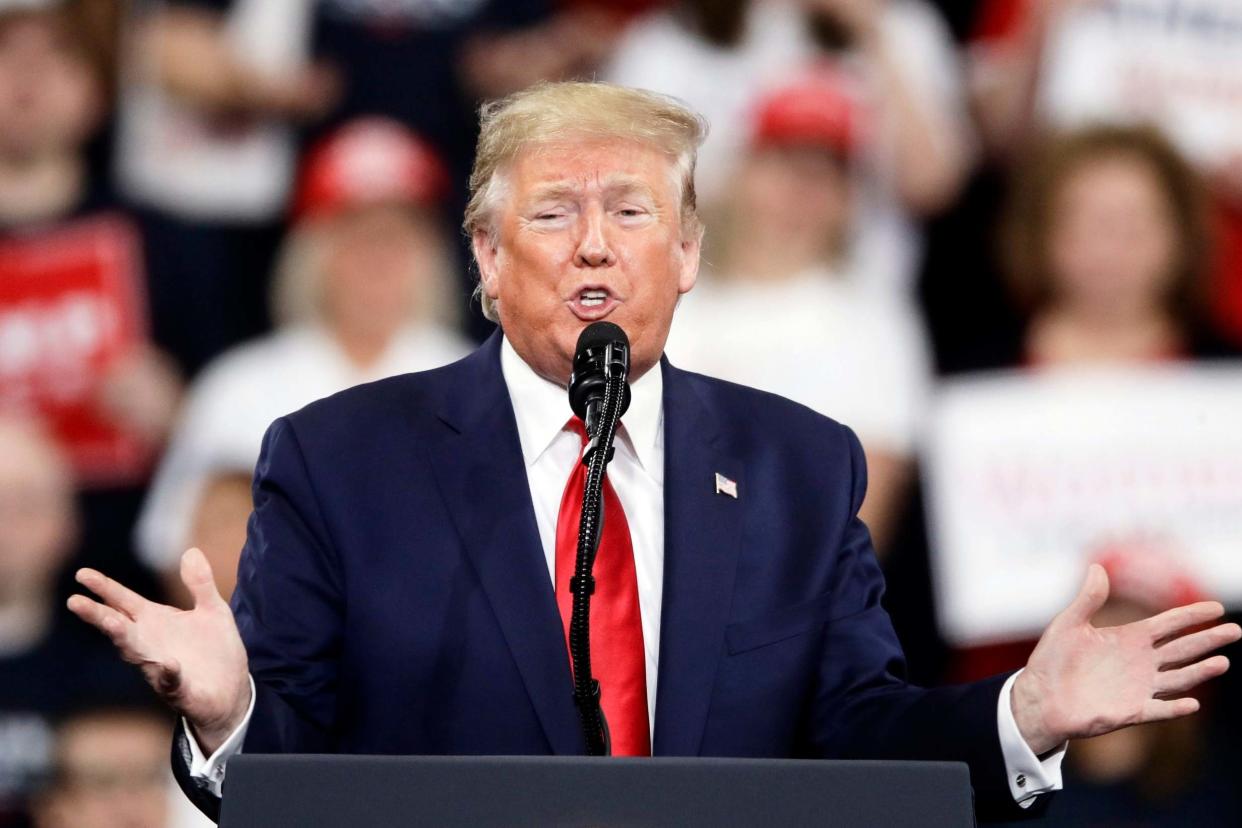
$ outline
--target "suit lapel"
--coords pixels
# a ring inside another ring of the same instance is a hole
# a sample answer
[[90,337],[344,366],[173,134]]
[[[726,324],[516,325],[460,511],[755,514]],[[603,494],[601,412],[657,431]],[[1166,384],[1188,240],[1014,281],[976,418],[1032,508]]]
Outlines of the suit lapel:
[[[665,558],[654,752],[658,755],[698,755],[718,663],[723,652],[724,630],[730,607],[742,526],[742,502],[747,495],[741,462],[721,445],[716,417],[693,386],[688,376],[664,362]],[[736,482],[739,499],[716,493],[715,482],[717,472]]]
[[534,514],[513,409],[500,367],[500,336],[498,332],[475,353],[463,361],[451,387],[444,394],[437,414],[445,427],[429,446],[434,472],[448,508],[493,609],[554,754],[583,753],[583,740],[572,698],[572,683],[561,623]]

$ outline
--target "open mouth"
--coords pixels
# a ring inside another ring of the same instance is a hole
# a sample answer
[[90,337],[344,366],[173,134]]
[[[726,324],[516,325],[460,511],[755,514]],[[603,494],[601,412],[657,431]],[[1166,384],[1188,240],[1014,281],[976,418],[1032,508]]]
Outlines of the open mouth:
[[620,303],[607,289],[588,287],[580,290],[571,298],[568,304],[572,312],[580,319],[592,321],[604,318]]

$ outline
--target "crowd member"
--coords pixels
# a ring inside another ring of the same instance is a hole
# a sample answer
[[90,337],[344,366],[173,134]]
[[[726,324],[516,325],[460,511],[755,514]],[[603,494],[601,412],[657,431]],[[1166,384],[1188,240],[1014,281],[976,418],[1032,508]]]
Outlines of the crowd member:
[[906,489],[914,447],[917,415],[923,410],[930,366],[916,312],[902,301],[882,299],[862,289],[849,272],[849,225],[856,206],[852,169],[865,147],[858,111],[837,72],[809,71],[763,97],[754,108],[750,145],[740,161],[716,248],[695,292],[685,297],[667,349],[677,365],[775,392],[850,424],[859,434],[868,458],[869,486],[862,513],[881,552],[891,536]]
[[748,132],[747,108],[757,96],[816,56],[835,65],[849,80],[873,137],[859,166],[861,182],[851,255],[858,260],[857,273],[866,275],[880,292],[906,293],[912,288],[923,250],[917,220],[951,203],[968,167],[972,146],[957,56],[949,34],[935,9],[921,0],[724,0],[688,0],[631,26],[604,74],[612,82],[669,93],[690,103],[705,115],[713,127],[700,156],[699,186],[706,211],[726,198],[733,165],[744,153]]
[[80,704],[150,698],[144,687],[134,681],[128,668],[108,651],[106,639],[86,634],[60,607],[56,582],[69,560],[79,526],[74,500],[72,471],[66,459],[37,423],[0,416],[0,569],[0,827],[24,826],[27,799],[50,764],[52,752],[52,722]]
[[93,708],[75,712],[60,722],[56,730],[51,771],[32,809],[34,828],[205,828],[214,824],[188,804],[177,788],[167,765],[167,746],[173,728],[169,716],[157,708],[132,706]]
[[1242,7],[1233,0],[1198,0],[1191,5],[1177,0],[989,0],[981,4],[973,51],[973,87],[984,132],[995,151],[1011,155],[1021,149],[1024,138],[1044,128],[1067,129],[1096,122],[1127,123],[1150,121],[1165,131],[1210,183],[1219,231],[1211,306],[1217,327],[1234,340],[1242,343],[1242,142],[1239,138],[1242,116]]
[[49,0],[0,4],[0,409],[42,419],[65,450],[86,493],[84,501],[90,557],[141,578],[142,573],[129,561],[129,533],[142,488],[175,415],[181,385],[168,361],[151,343],[140,234],[133,220],[90,171],[85,148],[106,111],[102,80],[78,16],[80,5]]
[[441,210],[447,184],[444,167],[426,143],[395,122],[377,117],[352,121],[312,149],[305,164],[297,198],[297,223],[285,243],[277,276],[276,304],[282,324],[276,332],[232,350],[210,366],[192,387],[183,420],[159,470],[139,525],[139,544],[145,561],[175,584],[178,555],[186,544],[198,545],[210,556],[223,593],[230,594],[250,508],[249,483],[265,429],[271,421],[312,401],[361,382],[442,365],[467,353],[468,345],[443,322],[444,297],[453,278],[449,268],[451,243]]

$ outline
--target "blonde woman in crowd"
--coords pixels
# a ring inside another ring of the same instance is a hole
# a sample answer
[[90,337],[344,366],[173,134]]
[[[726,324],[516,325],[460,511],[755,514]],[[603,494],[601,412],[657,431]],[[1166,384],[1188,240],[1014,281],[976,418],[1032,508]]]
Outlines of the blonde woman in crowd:
[[294,228],[286,241],[277,272],[274,303],[281,323],[277,332],[221,356],[192,387],[185,415],[154,482],[137,529],[141,555],[175,587],[178,555],[186,545],[198,545],[211,557],[223,594],[230,594],[250,508],[249,482],[264,431],[271,421],[314,400],[363,382],[443,365],[467,353],[468,345],[443,320],[444,296],[453,280],[447,270],[449,240],[438,207],[447,182],[440,162],[424,142],[397,123],[372,117],[348,124],[311,151],[302,174]]

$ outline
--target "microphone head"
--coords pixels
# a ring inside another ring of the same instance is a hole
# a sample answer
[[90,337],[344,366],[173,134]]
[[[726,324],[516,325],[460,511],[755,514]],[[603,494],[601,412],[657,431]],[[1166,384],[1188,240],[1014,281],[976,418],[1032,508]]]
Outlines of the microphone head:
[[[589,403],[603,400],[607,376],[620,374],[623,380],[627,379],[629,367],[629,340],[624,330],[615,324],[603,320],[589,325],[581,332],[576,346],[572,372],[568,390],[571,407],[576,415],[586,421]],[[619,413],[624,414],[630,403],[630,388],[625,382]]]
[[589,350],[605,347],[609,343],[620,343],[628,350],[629,342],[628,337],[622,328],[613,323],[605,321],[598,321],[589,325],[582,330],[578,339],[575,351],[575,364],[581,354]]

